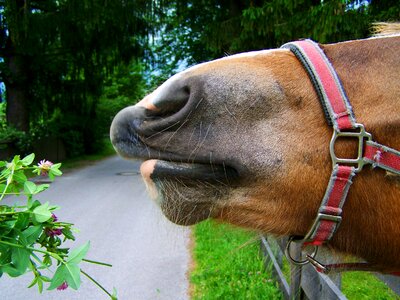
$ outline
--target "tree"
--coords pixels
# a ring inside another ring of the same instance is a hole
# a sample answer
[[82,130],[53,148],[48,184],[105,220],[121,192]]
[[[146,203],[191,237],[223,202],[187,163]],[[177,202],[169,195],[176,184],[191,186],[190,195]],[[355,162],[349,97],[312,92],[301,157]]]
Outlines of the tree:
[[[95,116],[96,106],[101,93],[104,78],[120,63],[129,63],[132,59],[142,57],[142,44],[147,35],[148,26],[146,20],[151,12],[151,2],[140,0],[114,1],[95,0],[4,0],[0,2],[0,54],[2,58],[0,79],[6,85],[7,118],[8,124],[20,130],[27,131],[32,123],[46,123],[58,116],[58,121],[80,133],[89,148],[93,132],[91,122]],[[60,125],[59,130],[66,130]]]
[[[335,42],[351,39],[364,38],[368,36],[372,21],[400,20],[398,1],[394,0],[385,1],[371,0],[247,0],[189,0],[183,1],[169,0],[163,16],[165,24],[162,38],[159,42],[159,49],[165,52],[164,57],[175,57],[179,64],[183,61],[193,64],[239,52],[262,49],[275,48],[286,42],[302,38],[310,38],[322,43]],[[169,63],[176,63],[172,59]]]

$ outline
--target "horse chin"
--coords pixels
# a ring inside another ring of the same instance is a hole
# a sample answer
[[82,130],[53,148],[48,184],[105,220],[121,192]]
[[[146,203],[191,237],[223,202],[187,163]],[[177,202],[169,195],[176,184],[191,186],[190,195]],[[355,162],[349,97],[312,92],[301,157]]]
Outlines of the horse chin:
[[237,175],[234,169],[221,165],[211,165],[196,163],[188,163],[174,162],[159,160],[147,160],[141,166],[141,173],[152,197],[160,207],[164,215],[171,221],[179,225],[192,225],[213,216],[217,214],[221,206],[227,199]]

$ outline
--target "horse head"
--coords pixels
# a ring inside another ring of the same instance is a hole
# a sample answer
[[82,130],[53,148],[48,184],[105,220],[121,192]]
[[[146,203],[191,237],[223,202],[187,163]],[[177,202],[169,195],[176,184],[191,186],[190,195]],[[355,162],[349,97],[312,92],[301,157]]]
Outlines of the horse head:
[[[210,217],[257,230],[263,233],[304,236],[312,224],[326,189],[332,166],[329,150],[332,129],[327,125],[316,93],[301,64],[288,49],[275,49],[240,54],[197,65],[175,75],[138,103],[119,112],[111,125],[111,140],[117,152],[124,158],[143,160],[141,172],[151,194],[167,217],[177,224],[190,225]],[[352,102],[356,116],[381,141],[395,148],[400,149],[399,124],[400,120],[398,96],[400,92],[399,78],[400,58],[394,54],[400,47],[400,37],[389,37],[321,46],[335,67]],[[331,244],[335,249],[356,255],[381,265],[400,268],[400,261],[394,262],[400,243],[399,227],[400,203],[392,204],[400,199],[400,191],[397,180],[385,176],[384,172],[367,169],[354,183],[343,212],[343,221]],[[344,155],[354,155],[354,144],[348,141],[338,141],[336,151]],[[390,241],[393,246],[388,247],[390,236],[397,236],[396,240]]]

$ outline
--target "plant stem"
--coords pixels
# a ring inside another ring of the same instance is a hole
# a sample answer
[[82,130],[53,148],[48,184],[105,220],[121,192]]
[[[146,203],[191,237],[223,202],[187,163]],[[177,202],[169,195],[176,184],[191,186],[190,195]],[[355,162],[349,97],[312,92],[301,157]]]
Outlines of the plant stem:
[[16,167],[14,163],[13,162],[12,167],[10,173],[7,177],[7,180],[6,187],[5,187],[3,192],[0,198],[0,201],[4,198],[5,194],[5,193],[7,190],[9,186],[12,181],[15,169],[15,167]]
[[112,267],[112,265],[107,263],[95,261],[87,259],[81,259],[84,261],[90,263],[104,266],[111,267]]
[[44,250],[37,249],[32,247],[26,246],[21,245],[8,242],[0,240],[0,244],[2,244],[14,247],[21,248],[29,250],[34,251],[41,253],[50,255],[51,256],[60,262],[64,264],[65,264],[65,262],[58,254]]
[[0,216],[3,215],[12,215],[24,213],[28,213],[25,211],[20,211],[18,212],[2,212],[1,211]]
[[101,289],[112,299],[117,299],[112,295],[98,282],[88,274],[81,269],[82,270],[80,270],[83,275],[84,275],[96,285]]

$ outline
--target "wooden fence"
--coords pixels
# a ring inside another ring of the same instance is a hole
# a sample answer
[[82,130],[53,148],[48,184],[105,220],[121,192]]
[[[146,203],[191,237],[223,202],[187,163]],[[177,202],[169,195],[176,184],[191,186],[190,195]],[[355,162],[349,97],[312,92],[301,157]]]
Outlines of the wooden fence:
[[[285,299],[295,300],[312,299],[310,300],[319,299],[327,300],[342,299],[347,299],[345,295],[341,292],[341,276],[339,272],[329,276],[318,272],[309,264],[303,266],[299,266],[284,264],[284,250],[288,239],[275,239],[271,237],[261,237],[261,249],[265,256],[267,266],[272,265],[272,274],[278,282],[281,290]],[[376,276],[394,291],[398,295],[400,295],[400,278],[395,276],[377,274]],[[299,260],[302,254],[300,246],[293,243],[291,250],[291,254],[293,258]],[[290,283],[285,279],[283,268],[290,268]],[[327,252],[321,254],[325,257],[329,257]],[[331,263],[325,259],[325,263]]]

